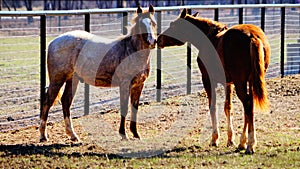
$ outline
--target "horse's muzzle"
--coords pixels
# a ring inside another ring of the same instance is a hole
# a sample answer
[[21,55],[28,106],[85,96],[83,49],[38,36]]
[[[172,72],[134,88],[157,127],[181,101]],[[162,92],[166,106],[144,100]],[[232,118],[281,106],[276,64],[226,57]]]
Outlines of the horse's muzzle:
[[156,41],[157,46],[159,49],[163,49],[164,48],[163,43],[161,39],[162,38],[158,38]]
[[147,41],[149,45],[150,50],[151,49],[155,48],[157,40],[155,39],[151,39]]

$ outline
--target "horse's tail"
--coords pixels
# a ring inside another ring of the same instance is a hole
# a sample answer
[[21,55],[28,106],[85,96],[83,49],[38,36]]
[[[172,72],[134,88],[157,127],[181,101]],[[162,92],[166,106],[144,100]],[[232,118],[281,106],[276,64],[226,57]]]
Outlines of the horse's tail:
[[260,39],[256,37],[252,37],[251,40],[250,45],[251,65],[252,66],[251,77],[250,83],[252,84],[253,102],[255,106],[256,107],[260,110],[264,112],[270,111],[269,110],[269,103],[267,95],[266,85],[265,78],[265,67],[263,43]]

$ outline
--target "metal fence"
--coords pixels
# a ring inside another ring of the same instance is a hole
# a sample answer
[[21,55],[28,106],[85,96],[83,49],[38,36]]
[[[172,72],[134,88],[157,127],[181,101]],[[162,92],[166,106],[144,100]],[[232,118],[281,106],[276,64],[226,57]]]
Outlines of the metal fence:
[[[0,11],[1,22],[0,37],[0,130],[8,130],[12,128],[37,125],[38,121],[41,101],[47,85],[46,55],[47,45],[51,39],[64,32],[77,29],[85,30],[100,36],[114,38],[126,33],[126,26],[130,24],[130,20],[135,12],[136,8],[126,8],[124,9],[104,9],[61,11],[38,11],[34,12],[22,11],[6,12]],[[267,77],[283,76],[300,72],[300,5],[241,5],[199,6],[155,7],[158,26],[158,33],[167,28],[170,22],[177,17],[181,9],[188,8],[192,12],[198,11],[200,16],[220,21],[230,26],[241,23],[250,23],[260,26],[265,32],[271,44],[271,63],[267,73]],[[202,88],[201,75],[196,64],[197,50],[188,43],[185,47],[176,47],[162,50],[158,49],[153,52],[151,63],[151,73],[143,91],[141,102],[160,101],[169,97],[199,92]],[[119,109],[119,94],[117,88],[98,88],[80,84],[72,109],[72,116],[81,116],[90,112],[104,112],[111,109]],[[60,105],[51,108],[49,120],[54,121],[62,118]],[[27,23],[27,16],[33,16],[33,23]]]

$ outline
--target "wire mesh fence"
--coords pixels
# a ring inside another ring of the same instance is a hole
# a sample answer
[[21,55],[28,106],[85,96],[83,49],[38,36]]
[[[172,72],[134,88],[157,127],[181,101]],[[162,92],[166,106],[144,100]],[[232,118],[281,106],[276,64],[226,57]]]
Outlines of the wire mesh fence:
[[[33,22],[28,25],[26,17],[1,17],[0,40],[0,126],[0,130],[7,130],[18,127],[33,126],[38,125],[40,106],[40,40],[39,36],[40,30],[40,24],[38,15],[33,17]],[[161,66],[162,78],[161,94],[163,99],[174,96],[187,94],[187,45],[179,47],[173,47],[162,50]],[[285,56],[284,69],[285,75],[292,74],[300,72],[300,28],[300,8],[286,8],[285,14]],[[267,72],[267,78],[275,77],[281,75],[280,67],[281,61],[281,8],[277,7],[266,8],[265,15],[264,29],[271,46],[271,63]],[[90,26],[91,33],[108,38],[116,38],[122,36],[123,32],[122,17],[122,13],[100,13],[95,14],[91,13]],[[84,30],[85,19],[83,15],[70,15],[66,16],[46,16],[47,45],[55,37],[65,32],[73,30]],[[90,86],[90,113],[97,113],[105,112],[109,110],[119,108],[119,88],[98,88]],[[155,49],[151,58],[151,72],[149,77],[146,82],[141,99],[141,104],[156,101],[157,88],[156,83],[157,57]],[[201,74],[196,63],[198,52],[196,48],[192,46],[191,79],[191,93],[199,92],[202,88]],[[230,26],[238,24],[240,20],[238,8],[220,8],[218,12],[218,20]],[[84,102],[84,84],[80,82],[72,107],[72,117],[83,116]],[[261,26],[261,8],[244,8],[242,22]],[[180,9],[168,10],[161,10],[162,20],[162,25],[161,29],[164,30],[168,27],[170,22],[177,18],[180,12]],[[61,105],[58,104],[51,109],[49,116],[50,121],[62,120],[62,116]],[[215,16],[214,9],[193,9],[192,13],[197,11],[201,17],[213,19]],[[128,24],[130,27],[130,21],[134,16],[134,12],[128,12]]]

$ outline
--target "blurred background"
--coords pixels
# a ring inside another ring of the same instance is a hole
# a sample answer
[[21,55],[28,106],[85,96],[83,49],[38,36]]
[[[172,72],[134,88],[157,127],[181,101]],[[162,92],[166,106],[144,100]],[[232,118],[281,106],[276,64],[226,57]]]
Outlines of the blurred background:
[[144,1],[136,0],[112,0],[108,1],[104,0],[45,0],[41,1],[31,0],[0,0],[0,10],[9,10],[7,11],[16,10],[29,10],[27,11],[36,10],[69,10],[78,9],[109,8],[137,7],[137,5],[146,6],[152,4],[155,6],[168,6],[191,5],[212,5],[233,4],[277,4],[286,3],[295,4],[300,2],[300,0],[217,0],[219,1],[213,0],[142,0]]

